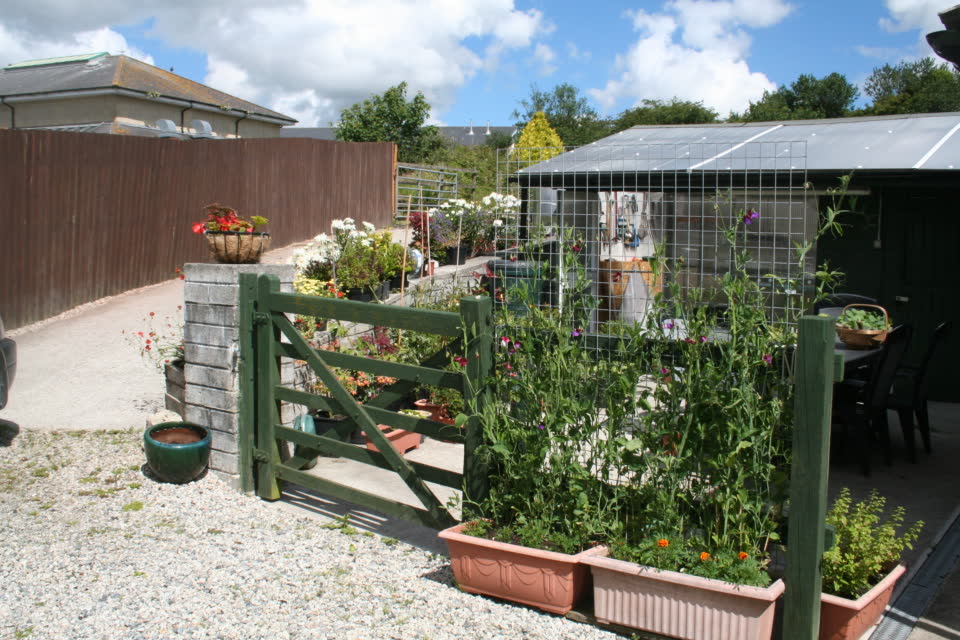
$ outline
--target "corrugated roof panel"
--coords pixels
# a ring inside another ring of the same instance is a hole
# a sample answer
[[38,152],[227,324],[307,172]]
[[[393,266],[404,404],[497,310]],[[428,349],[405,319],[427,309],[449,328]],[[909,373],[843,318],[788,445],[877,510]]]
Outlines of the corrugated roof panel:
[[596,172],[698,171],[753,171],[788,170],[829,171],[872,170],[948,170],[960,168],[960,113],[947,113],[762,123],[677,126],[638,126],[524,169],[521,174],[546,174]]

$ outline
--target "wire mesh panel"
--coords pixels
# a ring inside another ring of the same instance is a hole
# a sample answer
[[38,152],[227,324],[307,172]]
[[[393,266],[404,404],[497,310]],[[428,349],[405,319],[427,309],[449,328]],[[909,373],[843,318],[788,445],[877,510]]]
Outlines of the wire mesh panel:
[[[505,222],[500,232],[500,268],[506,285],[512,273],[517,282],[528,275],[532,280],[513,294],[548,306],[583,305],[586,331],[601,331],[610,323],[641,323],[656,293],[723,308],[720,281],[739,261],[767,294],[764,300],[771,318],[786,318],[802,301],[802,294],[813,285],[815,254],[810,251],[801,262],[797,248],[813,240],[818,220],[816,199],[807,182],[804,142],[732,142],[649,144],[641,142],[627,145],[596,143],[567,151],[556,148],[503,150],[497,160],[500,191],[521,198],[520,213]],[[511,304],[506,286],[498,292],[501,302]]]

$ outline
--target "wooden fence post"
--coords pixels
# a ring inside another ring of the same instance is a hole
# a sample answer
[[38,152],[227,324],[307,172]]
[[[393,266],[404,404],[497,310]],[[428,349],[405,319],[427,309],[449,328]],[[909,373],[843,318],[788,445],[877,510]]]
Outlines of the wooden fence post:
[[824,549],[832,395],[835,373],[833,348],[835,340],[833,320],[824,317],[804,316],[799,323],[799,340],[795,373],[795,418],[793,436],[789,523],[783,634],[784,640],[815,640],[819,633],[821,581],[821,560]]
[[490,392],[486,384],[493,367],[493,306],[490,296],[463,297],[460,302],[460,311],[465,332],[465,354],[468,361],[466,365],[467,384],[464,393],[465,407],[472,407],[473,417],[467,422],[464,447],[464,503],[477,502],[484,499],[488,492],[488,470],[478,457],[476,452],[483,440],[481,423],[478,417],[490,400]]

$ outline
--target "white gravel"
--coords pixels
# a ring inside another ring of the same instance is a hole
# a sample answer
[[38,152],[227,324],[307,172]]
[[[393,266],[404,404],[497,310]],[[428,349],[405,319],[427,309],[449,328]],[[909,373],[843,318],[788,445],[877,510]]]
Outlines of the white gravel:
[[447,558],[366,532],[347,533],[254,498],[237,494],[211,474],[182,487],[155,482],[142,473],[141,431],[45,433],[26,431],[13,435],[14,426],[0,423],[0,638],[68,639],[212,638],[221,639],[366,638],[401,639],[560,638],[583,639],[620,637],[599,629],[533,610],[463,593],[454,586]]

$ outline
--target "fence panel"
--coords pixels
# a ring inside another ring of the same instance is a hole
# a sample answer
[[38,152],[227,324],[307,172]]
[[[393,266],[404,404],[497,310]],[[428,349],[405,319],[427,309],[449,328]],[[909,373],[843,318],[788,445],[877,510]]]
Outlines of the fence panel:
[[392,143],[352,143],[305,139],[180,140],[63,132],[0,130],[0,275],[0,311],[9,330],[51,317],[80,304],[173,278],[176,268],[187,262],[209,261],[205,242],[190,232],[190,224],[200,220],[202,206],[215,201],[235,207],[243,217],[260,214],[268,218],[274,248],[325,232],[334,218],[352,217],[382,226],[391,224],[394,205],[394,153]]

